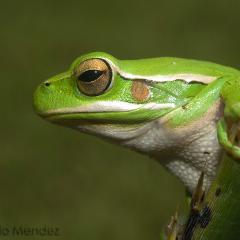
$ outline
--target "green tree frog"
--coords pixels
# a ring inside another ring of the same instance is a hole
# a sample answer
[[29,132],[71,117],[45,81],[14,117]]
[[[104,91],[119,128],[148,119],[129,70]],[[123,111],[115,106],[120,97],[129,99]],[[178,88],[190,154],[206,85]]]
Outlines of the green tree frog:
[[223,149],[234,157],[240,158],[240,149],[234,142],[234,138],[239,137],[237,124],[240,116],[240,71],[214,63],[187,59],[165,57],[149,59],[129,60],[120,60],[106,53],[100,52],[95,52],[80,56],[74,61],[68,70],[43,82],[36,90],[34,96],[34,104],[36,112],[42,117],[51,122],[74,128],[81,131],[98,136],[150,156],[155,159],[181,180],[191,193],[197,183],[201,171],[205,168],[205,187],[210,184],[216,173],[216,169]]

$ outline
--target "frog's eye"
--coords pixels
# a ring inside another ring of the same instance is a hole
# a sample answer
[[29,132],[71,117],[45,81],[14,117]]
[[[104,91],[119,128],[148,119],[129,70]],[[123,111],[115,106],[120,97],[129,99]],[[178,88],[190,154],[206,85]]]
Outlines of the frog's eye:
[[95,96],[103,94],[109,87],[111,83],[112,79],[112,71],[110,67],[104,60],[100,59],[90,59],[81,63],[75,70],[75,75],[77,79],[77,84],[80,91],[84,94],[90,96]]

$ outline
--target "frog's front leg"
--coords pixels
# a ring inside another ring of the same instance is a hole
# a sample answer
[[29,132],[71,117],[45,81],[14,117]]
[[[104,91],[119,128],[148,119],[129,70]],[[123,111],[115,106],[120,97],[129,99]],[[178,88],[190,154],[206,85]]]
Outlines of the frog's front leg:
[[[228,130],[227,124],[225,120],[226,119],[221,119],[218,123],[218,138],[219,142],[222,146],[226,152],[235,158],[240,159],[240,150],[239,143],[236,145],[239,140],[240,139],[236,139],[239,135],[239,130],[231,135],[228,134],[229,131]],[[231,140],[232,139],[234,140]]]
[[223,101],[225,106],[224,111],[224,115],[218,123],[217,129],[219,142],[227,153],[237,159],[240,159],[240,77],[235,77],[237,78],[232,78],[226,81],[225,85],[224,85],[221,93]]

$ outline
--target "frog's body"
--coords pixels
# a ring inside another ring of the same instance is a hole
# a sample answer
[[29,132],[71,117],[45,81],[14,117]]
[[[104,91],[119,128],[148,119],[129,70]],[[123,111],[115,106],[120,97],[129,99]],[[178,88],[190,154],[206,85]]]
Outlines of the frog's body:
[[[240,81],[240,72],[232,68],[226,67],[213,63],[175,58],[163,58],[121,61],[105,53],[92,53],[80,57],[72,65],[69,71],[52,78],[40,85],[35,94],[35,106],[38,113],[42,116],[53,122],[67,125],[88,133],[103,137],[153,157],[181,179],[191,192],[195,186],[200,172],[204,169],[207,175],[205,184],[209,184],[214,176],[221,152],[219,141],[233,154],[238,155],[238,149],[234,148],[226,137],[226,123],[222,119],[227,118],[234,122],[238,119],[238,105],[240,97],[239,91]],[[219,123],[219,127],[217,132],[217,123]],[[223,112],[225,103],[225,115]]]

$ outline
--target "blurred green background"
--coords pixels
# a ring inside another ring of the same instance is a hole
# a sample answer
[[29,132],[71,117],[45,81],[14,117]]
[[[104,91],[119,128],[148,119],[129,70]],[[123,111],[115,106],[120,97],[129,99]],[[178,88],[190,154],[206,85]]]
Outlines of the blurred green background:
[[[32,107],[32,94],[37,85],[45,79],[67,69],[70,63],[79,55],[92,51],[106,51],[121,59],[130,59],[160,56],[173,56],[208,60],[239,68],[240,51],[240,1],[203,0],[199,1],[187,0],[130,1],[125,0],[117,1],[44,1],[1,1],[0,26],[1,59],[0,57],[1,81],[0,105],[1,109],[0,121],[0,236],[1,228],[15,225],[35,227],[47,225],[60,228],[60,237],[47,237],[43,239],[59,239],[150,240],[159,239],[160,231],[176,208],[177,204],[183,201],[184,189],[180,182],[168,173],[158,164],[149,158],[72,130],[47,123],[34,114]],[[18,239],[39,239],[39,237],[18,237]],[[11,235],[2,239],[17,239]]]

